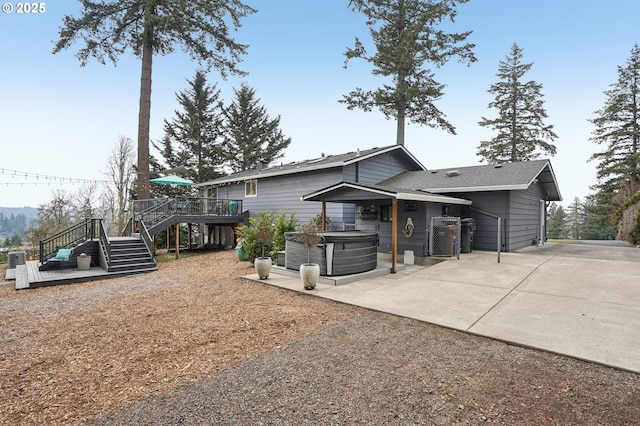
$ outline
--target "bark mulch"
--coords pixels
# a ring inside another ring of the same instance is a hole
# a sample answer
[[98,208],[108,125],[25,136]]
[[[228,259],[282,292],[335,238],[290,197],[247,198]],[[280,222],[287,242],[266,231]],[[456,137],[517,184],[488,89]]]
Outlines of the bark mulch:
[[640,375],[466,334],[407,319],[321,299],[241,279],[253,270],[249,262],[238,262],[230,250],[160,264],[158,272],[103,281],[18,291],[7,281],[0,286],[0,425],[34,424],[267,424],[485,424],[640,424]]

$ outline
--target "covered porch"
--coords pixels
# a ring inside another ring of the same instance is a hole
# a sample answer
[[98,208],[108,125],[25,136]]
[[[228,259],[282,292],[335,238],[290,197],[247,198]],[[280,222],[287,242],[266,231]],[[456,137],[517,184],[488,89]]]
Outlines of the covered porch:
[[326,203],[350,203],[356,205],[356,215],[353,229],[377,233],[380,241],[378,253],[390,253],[391,273],[397,273],[399,253],[405,250],[412,250],[422,256],[428,256],[428,222],[431,217],[439,216],[460,215],[463,207],[471,205],[471,201],[422,191],[407,190],[348,182],[341,182],[300,197],[304,201],[321,202],[323,219],[326,215]]

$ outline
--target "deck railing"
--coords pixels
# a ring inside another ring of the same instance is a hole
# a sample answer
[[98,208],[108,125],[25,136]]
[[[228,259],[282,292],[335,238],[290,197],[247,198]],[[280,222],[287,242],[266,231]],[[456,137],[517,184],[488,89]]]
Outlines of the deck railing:
[[81,222],[70,227],[52,236],[40,241],[39,258],[40,263],[44,263],[55,255],[60,248],[72,248],[87,240],[95,238],[98,227],[102,228],[102,219],[87,218]]
[[111,261],[111,245],[105,229],[104,225],[102,221],[100,221],[99,228],[99,237],[107,265],[109,265]]
[[154,250],[153,241],[143,220],[139,221],[139,230],[140,236],[152,258],[153,258],[154,254]]
[[138,200],[134,201],[134,221],[143,221],[147,227],[150,227],[166,218],[174,215],[189,216],[236,216],[241,215],[242,209],[242,200],[219,199],[202,197],[178,197],[174,198],[168,198],[145,200]]

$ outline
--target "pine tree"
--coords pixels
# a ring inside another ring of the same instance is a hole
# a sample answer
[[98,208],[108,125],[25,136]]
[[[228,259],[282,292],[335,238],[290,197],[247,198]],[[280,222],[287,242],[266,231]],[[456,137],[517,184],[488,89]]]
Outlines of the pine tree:
[[592,155],[591,160],[597,160],[597,175],[599,182],[597,188],[609,193],[619,190],[625,183],[632,186],[632,193],[638,191],[640,182],[640,47],[636,43],[631,51],[631,55],[624,67],[618,66],[618,81],[611,85],[611,89],[604,92],[606,96],[605,104],[603,108],[595,112],[596,117],[589,121],[597,128],[592,133],[591,141],[600,145],[605,145],[607,149]]
[[556,154],[556,147],[551,143],[557,136],[553,131],[553,125],[544,125],[543,120],[548,117],[543,105],[542,85],[534,81],[522,82],[523,77],[532,67],[533,63],[525,64],[521,62],[523,57],[523,50],[514,43],[511,49],[510,55],[506,57],[506,61],[500,61],[498,75],[500,82],[491,85],[488,92],[495,95],[495,100],[488,104],[488,108],[494,108],[498,110],[498,117],[494,119],[483,118],[478,124],[483,127],[487,127],[498,133],[490,140],[481,142],[478,148],[477,155],[491,164],[532,160],[540,156],[539,151],[552,155]]
[[348,3],[352,9],[365,15],[377,53],[371,55],[367,54],[364,44],[356,37],[354,48],[349,48],[345,53],[345,69],[349,60],[360,57],[373,65],[373,75],[392,79],[393,84],[387,84],[373,92],[358,88],[345,96],[340,102],[346,104],[348,109],[361,109],[369,112],[375,107],[381,111],[387,119],[393,118],[397,119],[397,144],[404,145],[405,119],[410,119],[413,123],[443,129],[455,135],[455,128],[446,120],[446,116],[434,104],[444,95],[444,85],[435,81],[433,72],[425,64],[441,67],[455,56],[462,62],[471,63],[477,61],[471,50],[475,45],[465,42],[471,31],[460,33],[449,33],[438,26],[445,20],[453,21],[457,13],[456,6],[469,0],[352,0]]
[[584,231],[585,221],[586,217],[583,205],[578,197],[575,197],[571,204],[567,207],[567,223],[568,237],[574,240],[580,240],[584,239],[583,235]]
[[616,231],[612,224],[612,220],[611,203],[602,197],[607,195],[603,191],[593,194],[586,197],[583,206],[585,214],[585,224],[583,234],[584,239],[589,240],[611,240],[615,239]]
[[138,134],[138,199],[150,198],[149,175],[149,128],[150,122],[152,59],[154,54],[164,55],[174,52],[175,46],[179,46],[196,60],[205,62],[219,71],[224,78],[228,73],[243,74],[236,67],[247,46],[235,42],[229,35],[230,23],[236,30],[240,25],[240,18],[256,11],[239,0],[102,0],[98,1],[80,0],[82,7],[79,19],[66,14],[53,52],[57,53],[68,48],[78,39],[86,44],[78,51],[77,56],[83,66],[93,57],[103,64],[108,60],[115,64],[118,57],[130,49],[135,55],[141,58],[141,74]]
[[551,239],[567,239],[567,215],[563,207],[552,202],[549,208],[547,222],[547,237]]
[[203,182],[220,176],[224,161],[222,143],[223,106],[220,97],[220,91],[216,89],[216,85],[212,86],[208,85],[204,73],[198,71],[192,80],[187,80],[188,88],[176,94],[176,98],[182,109],[174,111],[175,117],[170,121],[164,119],[164,128],[165,134],[161,142],[162,147],[161,152],[165,162],[169,168],[176,168],[181,166],[185,170],[181,173],[184,177],[197,182]]
[[234,90],[235,98],[229,106],[224,110],[225,122],[225,145],[227,162],[233,172],[237,172],[251,169],[259,163],[265,166],[284,155],[283,151],[291,144],[291,138],[286,138],[280,128],[280,115],[273,119],[269,117],[265,108],[259,104],[260,100],[255,98],[255,90],[242,83],[240,90]]

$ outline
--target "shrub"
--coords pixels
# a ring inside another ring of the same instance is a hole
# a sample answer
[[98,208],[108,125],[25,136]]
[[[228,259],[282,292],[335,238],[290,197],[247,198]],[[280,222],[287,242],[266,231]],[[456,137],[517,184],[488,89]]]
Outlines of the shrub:
[[264,257],[265,252],[270,255],[273,251],[274,219],[274,215],[267,211],[260,211],[257,218],[249,218],[250,225],[243,225],[238,228],[238,233],[242,240],[242,250],[247,257],[252,263],[258,257]]
[[275,229],[273,241],[273,248],[274,254],[276,257],[278,252],[285,249],[285,243],[284,232],[292,232],[296,230],[299,221],[295,217],[295,211],[288,218],[284,212],[281,212],[276,215],[275,225]]

